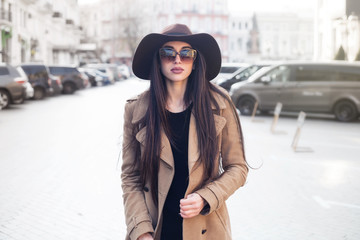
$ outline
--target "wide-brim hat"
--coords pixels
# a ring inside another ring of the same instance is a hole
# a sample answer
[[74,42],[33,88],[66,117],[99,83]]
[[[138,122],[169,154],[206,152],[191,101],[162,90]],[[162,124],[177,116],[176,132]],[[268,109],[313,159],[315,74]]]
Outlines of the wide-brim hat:
[[210,34],[202,33],[192,34],[191,30],[186,25],[180,24],[175,24],[167,27],[160,33],[152,33],[145,36],[138,45],[133,58],[132,68],[135,75],[142,79],[149,79],[153,59],[155,52],[159,50],[163,45],[165,43],[171,41],[181,41],[189,43],[193,48],[202,53],[205,59],[206,65],[206,77],[209,81],[215,78],[219,73],[221,65],[221,54],[220,49],[215,39]]

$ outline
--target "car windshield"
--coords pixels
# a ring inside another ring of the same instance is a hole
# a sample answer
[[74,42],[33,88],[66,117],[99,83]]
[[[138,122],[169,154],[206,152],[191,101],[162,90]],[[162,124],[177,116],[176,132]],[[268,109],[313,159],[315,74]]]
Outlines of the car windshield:
[[267,67],[263,67],[257,71],[252,75],[249,77],[247,81],[251,82],[256,80],[257,79],[261,76],[265,74],[271,67],[265,66]]

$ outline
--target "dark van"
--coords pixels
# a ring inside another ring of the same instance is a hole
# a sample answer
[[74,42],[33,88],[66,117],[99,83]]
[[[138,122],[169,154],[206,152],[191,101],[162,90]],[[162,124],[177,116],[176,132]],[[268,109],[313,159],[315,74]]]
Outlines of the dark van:
[[76,67],[64,66],[49,66],[50,73],[53,75],[60,77],[63,87],[63,93],[67,94],[71,94],[75,92],[76,90],[83,89],[87,83],[82,77],[80,72],[79,71]]
[[37,100],[42,99],[46,96],[52,94],[53,90],[51,86],[51,79],[49,76],[49,71],[47,67],[43,64],[33,63],[30,63],[26,64],[21,64],[20,66],[26,74],[28,78],[28,80],[32,86],[34,90],[34,94],[33,98]]
[[327,63],[311,62],[297,62],[295,63],[285,63],[276,65],[264,71],[257,72],[246,81],[237,83],[232,86],[230,90],[231,98],[242,115],[249,115],[252,113],[255,103],[258,102],[258,110],[266,112],[273,110],[279,101],[283,104],[282,111],[300,111],[318,113],[333,113],[338,120],[346,122],[356,120],[360,114],[360,64],[344,62],[331,62]]

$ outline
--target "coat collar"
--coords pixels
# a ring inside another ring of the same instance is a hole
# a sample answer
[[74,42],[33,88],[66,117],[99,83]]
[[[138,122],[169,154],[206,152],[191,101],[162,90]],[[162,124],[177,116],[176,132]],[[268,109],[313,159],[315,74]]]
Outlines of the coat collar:
[[[134,124],[140,121],[145,115],[147,110],[149,99],[149,91],[146,91],[146,92],[131,100],[136,100],[137,102],[136,107],[134,110],[132,121],[133,125]],[[220,109],[225,109],[226,107],[225,99],[217,93],[213,92],[212,92],[218,104]],[[216,109],[214,104],[212,102],[212,109],[214,110]]]
[[[189,175],[192,169],[196,162],[199,158],[199,153],[197,137],[196,124],[195,118],[193,112],[190,117],[189,136],[188,163],[189,171]],[[149,96],[148,91],[138,96],[136,106],[134,110],[132,121],[133,124],[137,123],[143,118],[146,113],[147,108]],[[163,130],[161,130],[161,141],[162,145],[160,157],[163,161],[171,167],[174,168],[174,161],[171,147],[170,142]],[[214,114],[214,118],[216,131],[216,135],[218,136],[222,130],[226,123],[226,119],[224,117]],[[136,134],[136,138],[141,144],[145,145],[146,127],[144,127]],[[218,104],[220,109],[226,109],[225,99],[216,93],[215,92],[214,96]],[[212,103],[212,109],[215,109],[215,107]]]

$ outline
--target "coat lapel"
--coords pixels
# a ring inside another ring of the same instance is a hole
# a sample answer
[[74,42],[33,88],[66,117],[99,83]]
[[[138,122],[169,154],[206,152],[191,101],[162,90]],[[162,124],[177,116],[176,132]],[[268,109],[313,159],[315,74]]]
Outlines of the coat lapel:
[[[161,143],[162,145],[160,154],[160,158],[168,165],[173,168],[174,166],[174,161],[171,146],[169,140],[163,130],[161,130]],[[147,127],[143,127],[136,135],[136,137],[137,141],[141,143],[144,147],[145,145],[145,139],[146,135]]]
[[[198,145],[198,137],[196,129],[196,123],[195,118],[193,114],[191,114],[190,120],[189,133],[188,160],[188,164],[189,174],[190,174],[197,160],[199,159],[200,155]],[[216,136],[218,136],[221,132],[226,123],[226,119],[224,117],[214,114],[213,114],[215,125],[216,132]]]
[[[174,162],[170,142],[162,128],[161,130],[161,143],[162,145],[161,150],[160,157],[165,163],[171,167],[174,167]],[[139,122],[145,115],[147,110],[148,104],[148,92],[144,93],[146,94],[139,95],[137,99],[138,103],[136,108],[135,108],[132,120],[132,123],[135,124]],[[145,145],[145,140],[147,127],[143,127],[136,135],[136,139],[143,145]]]
[[[195,118],[193,112],[190,117],[189,136],[188,163],[189,175],[191,172],[196,162],[199,158],[199,153],[197,137],[196,123]],[[174,168],[174,161],[171,146],[169,140],[163,130],[161,128],[161,140],[162,146],[161,150],[160,157],[166,164],[173,168]],[[138,97],[139,104],[137,104],[137,107],[134,112],[132,123],[136,123],[145,115],[148,104],[148,94],[144,94]],[[226,123],[226,119],[224,117],[214,114],[214,119],[215,125],[216,133],[217,137],[221,132]],[[136,134],[136,138],[141,144],[145,144],[146,131],[146,127],[144,127]],[[217,94],[215,92],[214,96],[221,110],[226,108],[225,100]],[[215,109],[215,107],[212,103],[212,109]]]

